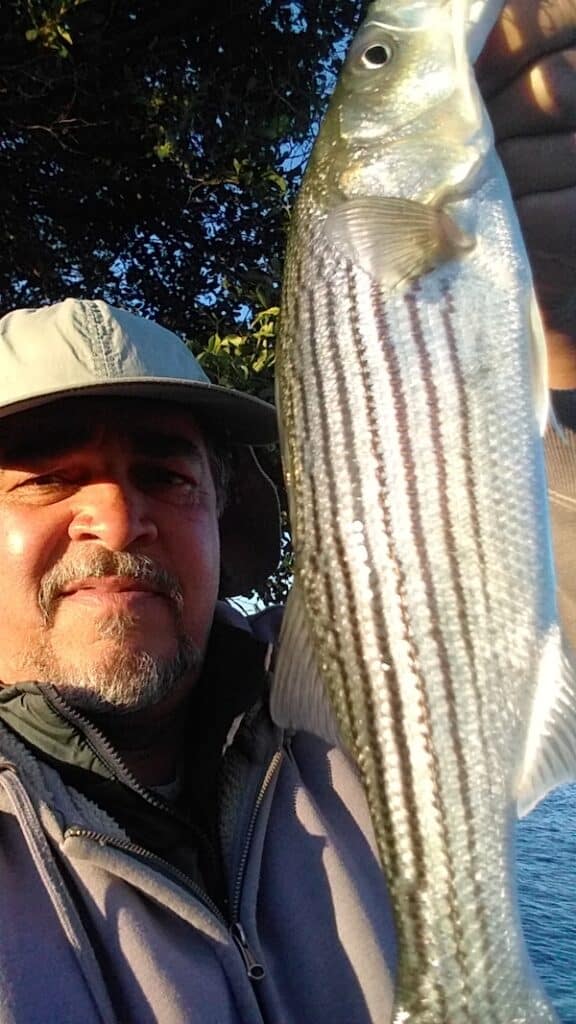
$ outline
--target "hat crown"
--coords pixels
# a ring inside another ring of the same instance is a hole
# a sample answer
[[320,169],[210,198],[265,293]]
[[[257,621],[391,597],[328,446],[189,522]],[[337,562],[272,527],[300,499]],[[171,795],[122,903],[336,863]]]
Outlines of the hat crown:
[[160,325],[98,300],[81,300],[69,298],[57,304],[36,309],[16,310],[0,319],[0,405],[9,404],[36,394],[70,390],[117,381],[141,378],[189,380],[208,384],[209,380],[197,361],[180,338]]

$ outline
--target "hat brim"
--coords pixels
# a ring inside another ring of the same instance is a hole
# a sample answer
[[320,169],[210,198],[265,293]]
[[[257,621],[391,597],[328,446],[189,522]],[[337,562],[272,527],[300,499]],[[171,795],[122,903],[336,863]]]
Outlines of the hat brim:
[[187,381],[176,378],[139,378],[120,379],[64,388],[28,395],[0,407],[0,419],[59,401],[85,396],[96,397],[103,396],[152,399],[173,402],[189,407],[192,413],[197,410],[204,422],[226,437],[229,443],[255,446],[273,444],[278,440],[276,413],[273,406],[254,396],[202,381]]

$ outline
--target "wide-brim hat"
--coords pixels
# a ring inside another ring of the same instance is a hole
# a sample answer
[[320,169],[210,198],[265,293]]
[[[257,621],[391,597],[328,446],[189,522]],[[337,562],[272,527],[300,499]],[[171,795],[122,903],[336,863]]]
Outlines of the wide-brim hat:
[[274,485],[262,470],[251,447],[272,444],[277,438],[275,408],[258,398],[212,384],[189,349],[178,336],[154,322],[98,300],[68,299],[53,305],[12,311],[0,319],[0,419],[70,398],[106,396],[154,399],[182,404],[199,417],[202,424],[234,449],[236,467],[230,497],[220,521],[222,552],[221,597],[248,594],[262,586],[278,564],[280,551],[279,503]]

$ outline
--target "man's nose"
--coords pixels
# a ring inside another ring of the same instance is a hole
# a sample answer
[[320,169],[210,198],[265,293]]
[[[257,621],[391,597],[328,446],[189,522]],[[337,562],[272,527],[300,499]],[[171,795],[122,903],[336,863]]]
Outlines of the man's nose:
[[130,485],[113,481],[102,481],[85,487],[77,497],[74,509],[74,514],[69,526],[69,536],[73,541],[97,540],[110,550],[119,551],[126,550],[137,544],[144,545],[152,543],[158,536],[157,526],[150,514],[149,503],[144,495]]

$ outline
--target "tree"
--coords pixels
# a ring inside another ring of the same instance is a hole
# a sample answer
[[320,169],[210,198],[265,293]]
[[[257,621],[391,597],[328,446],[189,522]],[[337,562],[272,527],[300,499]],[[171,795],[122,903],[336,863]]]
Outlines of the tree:
[[[290,205],[342,51],[342,43],[360,12],[356,0],[194,0],[126,0],[2,0],[0,11],[0,238],[0,310],[55,301],[69,294],[100,297],[155,318],[187,339],[213,378],[270,399],[281,268]],[[278,480],[278,464],[269,459],[266,466]]]

